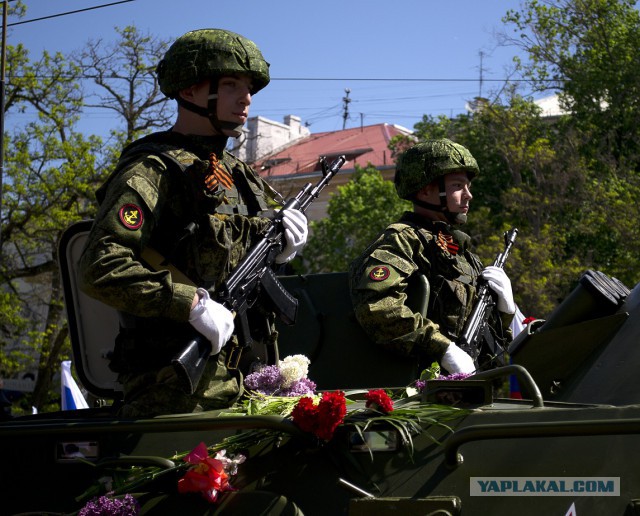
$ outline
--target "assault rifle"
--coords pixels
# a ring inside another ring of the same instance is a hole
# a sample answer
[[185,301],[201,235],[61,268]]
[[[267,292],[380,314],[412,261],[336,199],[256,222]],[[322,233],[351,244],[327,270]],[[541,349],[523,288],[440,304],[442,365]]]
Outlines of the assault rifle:
[[[227,365],[228,369],[237,369],[243,352],[252,346],[253,341],[250,331],[247,312],[263,293],[274,311],[285,324],[294,324],[296,316],[298,300],[289,294],[277,278],[272,268],[276,257],[282,250],[284,243],[283,213],[291,208],[304,212],[345,163],[345,156],[340,156],[329,166],[321,157],[322,179],[314,186],[310,183],[306,184],[294,198],[288,200],[269,225],[263,232],[258,241],[232,271],[219,289],[210,291],[211,298],[222,304],[235,315],[235,324],[238,343],[233,343],[228,350]],[[202,375],[211,351],[211,343],[199,334],[177,355],[173,358],[172,363],[187,392],[193,393]]]
[[[476,364],[482,345],[482,339],[488,324],[488,320],[495,305],[488,283],[484,282],[480,287],[478,291],[478,301],[471,314],[467,320],[461,336],[458,340],[457,345],[471,356]],[[505,247],[503,251],[497,255],[493,265],[503,269],[518,232],[517,227],[512,229],[504,233]]]

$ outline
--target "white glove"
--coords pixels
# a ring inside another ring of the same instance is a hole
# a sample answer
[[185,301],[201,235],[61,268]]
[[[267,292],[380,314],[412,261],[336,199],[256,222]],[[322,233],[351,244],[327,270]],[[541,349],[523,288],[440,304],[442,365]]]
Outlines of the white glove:
[[483,278],[488,282],[488,286],[495,292],[498,297],[497,304],[498,311],[508,314],[514,314],[516,307],[513,297],[511,283],[503,269],[496,266],[488,266],[481,273]]
[[282,222],[285,229],[284,235],[285,239],[285,244],[281,252],[276,256],[275,260],[277,264],[283,264],[292,260],[296,254],[306,243],[308,234],[308,226],[306,217],[301,211],[294,209],[288,209],[283,212],[283,217]]
[[456,343],[451,342],[441,360],[441,366],[445,368],[450,374],[461,373],[470,374],[475,372],[476,368],[472,358],[464,351],[455,344]]
[[233,314],[221,304],[211,299],[207,290],[200,288],[196,290],[200,300],[190,312],[189,321],[194,328],[211,342],[212,346],[211,355],[218,354],[222,348],[230,338],[233,332],[234,327]]

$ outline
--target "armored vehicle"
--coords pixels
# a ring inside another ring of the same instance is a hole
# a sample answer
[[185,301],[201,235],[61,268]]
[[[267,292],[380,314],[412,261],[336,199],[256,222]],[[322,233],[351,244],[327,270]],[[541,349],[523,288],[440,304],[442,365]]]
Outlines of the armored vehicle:
[[[76,370],[83,386],[104,402],[88,409],[17,417],[0,423],[2,514],[71,514],[85,508],[83,514],[96,514],[85,507],[91,496],[113,491],[113,496],[131,494],[138,502],[141,514],[442,515],[640,515],[640,475],[633,455],[640,447],[640,387],[635,370],[640,362],[640,285],[630,290],[614,278],[597,271],[585,271],[568,297],[544,320],[533,321],[514,340],[510,348],[511,364],[457,380],[432,380],[412,390],[418,376],[414,363],[386,353],[368,340],[353,318],[344,272],[279,278],[299,303],[296,324],[280,327],[279,358],[299,354],[310,358],[309,375],[321,393],[345,392],[347,415],[328,438],[320,438],[285,416],[219,411],[131,420],[114,417],[120,389],[107,361],[118,325],[116,313],[79,292],[75,279],[76,264],[89,227],[85,221],[70,227],[61,243],[61,266]],[[178,485],[187,471],[183,456],[201,443],[223,447],[239,441],[243,461],[228,481],[234,489],[222,492],[213,503],[197,493],[181,493]],[[391,393],[394,408],[371,405],[371,391]],[[518,381],[520,397],[507,396],[494,386],[509,379]],[[414,301],[422,311],[426,295],[418,281]]]

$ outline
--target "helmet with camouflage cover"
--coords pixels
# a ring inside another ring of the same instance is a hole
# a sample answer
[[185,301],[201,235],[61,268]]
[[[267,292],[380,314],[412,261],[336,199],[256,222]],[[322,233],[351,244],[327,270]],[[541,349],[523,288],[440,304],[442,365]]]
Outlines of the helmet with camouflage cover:
[[220,29],[201,29],[188,32],[174,42],[158,65],[156,71],[161,92],[173,99],[180,90],[198,83],[206,79],[236,74],[247,74],[252,78],[253,86],[251,93],[254,94],[263,88],[270,82],[269,65],[254,42],[236,33]]
[[466,171],[470,179],[480,173],[476,160],[465,147],[448,139],[433,139],[419,143],[405,151],[399,157],[396,165],[395,184],[398,195],[403,199],[412,200],[417,192],[436,179],[454,171]]

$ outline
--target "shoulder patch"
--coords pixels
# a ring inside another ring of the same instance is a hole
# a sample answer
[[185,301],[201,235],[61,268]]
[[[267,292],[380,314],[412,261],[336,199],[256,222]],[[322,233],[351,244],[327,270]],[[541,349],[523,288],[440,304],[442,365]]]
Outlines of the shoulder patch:
[[119,210],[119,218],[125,228],[132,230],[137,230],[142,226],[144,217],[141,209],[137,206],[133,204],[124,204]]
[[373,281],[383,281],[387,279],[390,275],[390,271],[388,267],[384,266],[376,266],[371,270],[369,274],[369,278]]

